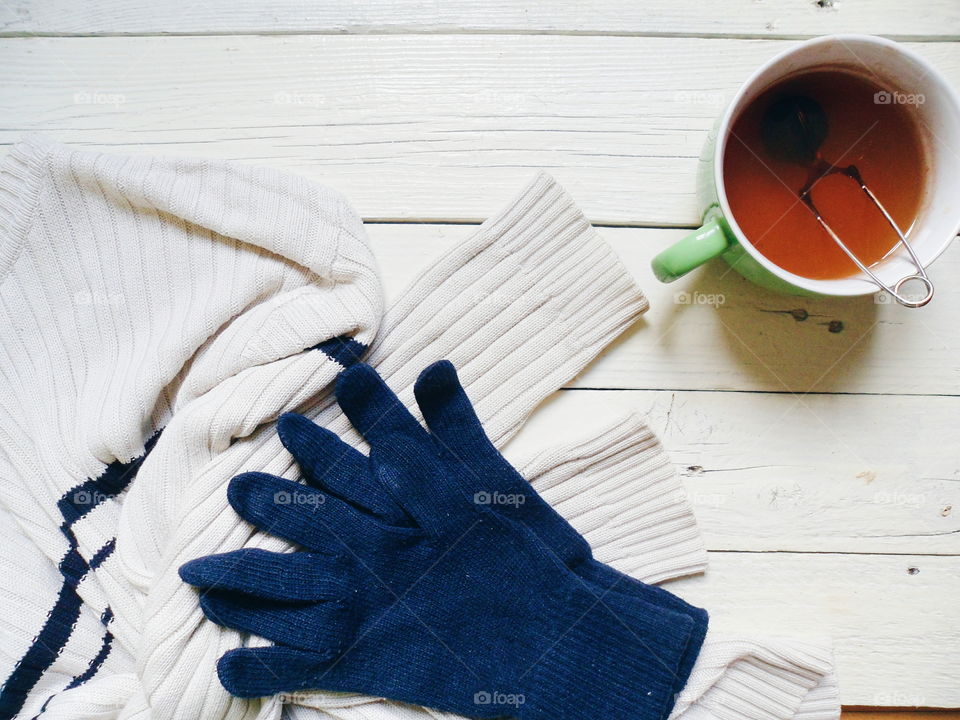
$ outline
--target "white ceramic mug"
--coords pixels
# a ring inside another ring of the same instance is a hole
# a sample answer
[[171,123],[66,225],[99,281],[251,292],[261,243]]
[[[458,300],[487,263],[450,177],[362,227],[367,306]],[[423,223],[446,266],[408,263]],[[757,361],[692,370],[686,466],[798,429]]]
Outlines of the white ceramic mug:
[[[960,230],[960,100],[951,84],[926,59],[888,39],[865,35],[832,35],[809,40],[781,53],[762,65],[740,88],[709,135],[699,166],[698,197],[704,225],[653,259],[653,271],[664,283],[674,280],[714,257],[721,256],[744,276],[765,287],[792,294],[812,294],[836,296],[860,296],[878,292],[878,285],[864,273],[838,279],[809,279],[784,270],[767,259],[750,242],[740,229],[727,201],[723,173],[723,159],[733,125],[739,114],[767,89],[792,75],[816,69],[842,68],[869,78],[888,91],[891,101],[912,96],[910,108],[918,120],[923,141],[928,180],[920,211],[907,239],[923,268],[933,262],[948,246]],[[895,252],[870,269],[889,288],[918,273],[917,268],[902,243]],[[923,305],[930,297],[922,297],[913,306]]]

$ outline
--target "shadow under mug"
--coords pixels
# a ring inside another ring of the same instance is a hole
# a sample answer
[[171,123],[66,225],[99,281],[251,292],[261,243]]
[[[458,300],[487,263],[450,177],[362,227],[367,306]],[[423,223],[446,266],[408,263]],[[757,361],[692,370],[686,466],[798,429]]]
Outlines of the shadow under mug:
[[[801,71],[839,67],[871,77],[892,93],[909,93],[924,100],[912,106],[921,128],[928,180],[926,192],[917,218],[907,238],[922,267],[927,267],[947,248],[960,229],[960,101],[952,86],[927,60],[891,40],[867,35],[831,35],[808,40],[778,55],[763,65],[742,85],[709,134],[699,163],[697,195],[703,226],[654,257],[651,265],[657,279],[670,283],[716,256],[722,256],[739,274],[768,289],[795,295],[859,296],[876,293],[880,287],[863,272],[839,279],[810,279],[791,273],[771,262],[752,245],[738,225],[727,202],[723,173],[723,160],[733,122],[761,93],[780,81]],[[886,286],[893,287],[917,275],[918,269],[901,243],[895,251],[870,269]],[[932,287],[927,280],[928,293],[932,297]]]

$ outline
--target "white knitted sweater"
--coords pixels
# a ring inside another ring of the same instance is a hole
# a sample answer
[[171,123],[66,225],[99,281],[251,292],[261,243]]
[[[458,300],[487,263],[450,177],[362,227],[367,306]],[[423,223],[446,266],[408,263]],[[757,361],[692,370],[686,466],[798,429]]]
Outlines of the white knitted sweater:
[[[0,168],[0,519],[4,541],[0,549],[0,638],[0,717],[243,718],[279,716],[280,700],[244,701],[230,697],[217,682],[214,664],[223,651],[254,640],[205,622],[192,591],[175,573],[186,559],[249,545],[282,549],[277,539],[254,534],[226,504],[225,484],[238,472],[255,469],[297,476],[271,424],[280,413],[295,407],[360,445],[327,391],[338,370],[369,345],[369,359],[409,405],[416,372],[435,359],[453,360],[493,440],[502,445],[538,403],[574,375],[646,308],[646,302],[612,252],[553,180],[540,176],[511,205],[431,266],[387,313],[378,336],[382,295],[361,222],[338,194],[283,173],[226,163],[114,156],[74,150],[33,137],[15,146]],[[655,440],[635,445],[645,432],[626,422],[631,437],[593,447],[588,468],[564,461],[528,468],[528,477],[555,476],[540,489],[587,535],[601,558],[653,581],[702,569],[706,560],[689,506]],[[731,649],[710,641],[677,707],[693,717],[726,717],[719,709],[746,702],[762,718],[791,718],[813,686],[831,688],[829,653],[804,646],[742,643]],[[381,718],[409,711],[370,699],[318,693],[302,702],[359,718],[375,710]],[[631,448],[629,472],[622,465],[624,447]]]

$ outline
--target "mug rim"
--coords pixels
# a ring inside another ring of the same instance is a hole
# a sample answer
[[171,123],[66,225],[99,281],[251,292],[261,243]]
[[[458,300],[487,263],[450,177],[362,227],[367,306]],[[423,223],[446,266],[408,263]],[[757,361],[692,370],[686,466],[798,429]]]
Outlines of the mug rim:
[[[871,280],[858,276],[828,279],[811,279],[788,271],[768,259],[749,241],[737,222],[728,201],[723,174],[723,159],[734,116],[746,94],[753,89],[758,79],[771,68],[798,52],[817,45],[850,41],[870,43],[891,49],[921,66],[927,76],[933,79],[944,90],[947,102],[952,106],[956,120],[960,124],[960,96],[939,70],[926,59],[901,44],[883,37],[866,34],[844,33],[819,36],[802,42],[777,54],[756,68],[740,86],[723,113],[718,128],[713,160],[714,185],[716,189],[717,199],[722,216],[744,250],[767,271],[796,287],[822,295],[845,296],[858,296],[874,294],[882,289]],[[945,251],[960,232],[960,214],[958,214],[951,233],[925,257],[921,257],[922,267],[927,268]]]

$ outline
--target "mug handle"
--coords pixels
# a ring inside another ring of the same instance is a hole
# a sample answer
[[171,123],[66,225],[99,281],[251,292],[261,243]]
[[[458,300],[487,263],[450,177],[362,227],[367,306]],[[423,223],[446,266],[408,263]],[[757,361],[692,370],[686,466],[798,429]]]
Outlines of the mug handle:
[[720,255],[730,247],[730,241],[720,217],[714,217],[696,230],[654,257],[651,263],[653,271],[658,280],[665,283],[673,282],[709,260]]

